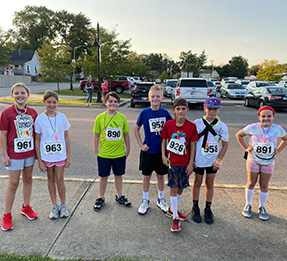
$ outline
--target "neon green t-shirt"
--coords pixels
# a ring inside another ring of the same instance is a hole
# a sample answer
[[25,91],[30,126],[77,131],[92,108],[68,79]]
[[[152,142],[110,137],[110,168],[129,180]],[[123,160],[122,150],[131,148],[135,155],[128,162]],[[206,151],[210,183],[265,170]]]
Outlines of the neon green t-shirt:
[[106,158],[117,158],[125,156],[125,147],[123,134],[130,131],[128,123],[126,117],[122,114],[118,112],[114,116],[110,116],[106,112],[99,114],[96,118],[93,130],[94,133],[100,133],[100,147],[98,156]]

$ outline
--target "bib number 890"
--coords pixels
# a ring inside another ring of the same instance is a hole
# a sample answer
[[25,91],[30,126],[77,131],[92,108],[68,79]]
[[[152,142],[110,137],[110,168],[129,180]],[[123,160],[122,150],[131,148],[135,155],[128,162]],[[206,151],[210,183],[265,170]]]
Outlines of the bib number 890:
[[107,133],[107,137],[112,138],[116,139],[114,138],[120,138],[121,134],[121,132],[119,131],[114,131],[108,130]]

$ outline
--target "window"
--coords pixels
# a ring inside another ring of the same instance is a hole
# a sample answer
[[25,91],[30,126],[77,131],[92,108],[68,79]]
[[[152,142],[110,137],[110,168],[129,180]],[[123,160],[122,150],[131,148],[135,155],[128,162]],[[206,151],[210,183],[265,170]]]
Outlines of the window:
[[30,66],[28,64],[26,68],[27,68],[27,73],[30,73]]
[[35,73],[38,73],[38,69],[36,65],[35,68]]

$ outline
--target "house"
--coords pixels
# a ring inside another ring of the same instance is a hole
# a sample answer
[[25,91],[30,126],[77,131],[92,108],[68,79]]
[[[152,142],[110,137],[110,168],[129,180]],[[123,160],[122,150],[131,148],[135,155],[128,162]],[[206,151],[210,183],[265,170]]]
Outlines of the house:
[[199,77],[202,78],[211,78],[218,79],[220,76],[216,70],[206,69],[201,69],[199,72]]
[[0,73],[3,74],[7,74],[21,75],[38,76],[39,74],[40,65],[39,60],[38,61],[39,56],[36,50],[18,50],[14,51],[10,51],[8,54],[11,58],[8,62],[8,63],[6,67],[1,67],[0,69]]

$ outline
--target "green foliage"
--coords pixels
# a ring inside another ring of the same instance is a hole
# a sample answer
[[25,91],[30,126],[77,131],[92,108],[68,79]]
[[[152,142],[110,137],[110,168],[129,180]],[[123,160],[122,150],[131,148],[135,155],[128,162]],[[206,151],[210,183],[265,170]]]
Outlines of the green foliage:
[[273,59],[274,60],[264,60],[259,66],[259,70],[257,73],[257,78],[261,80],[268,81],[276,81],[280,80],[282,76],[282,75],[280,74],[284,72],[284,68],[285,66],[278,63],[278,61]]
[[248,60],[241,56],[234,56],[234,58],[233,56],[229,62],[230,70],[230,75],[228,76],[234,76],[239,78],[243,78],[247,75],[248,67]]
[[207,56],[205,53],[205,51],[202,51],[201,55],[193,54],[190,49],[189,51],[185,52],[183,50],[180,54],[180,67],[182,71],[191,72],[193,72],[193,76],[196,77],[200,76],[199,75],[199,70],[202,69],[207,60]]
[[248,70],[248,75],[258,76],[257,75],[258,70],[259,72],[259,65],[255,65],[251,66]]
[[166,70],[165,72],[164,70],[160,76],[160,79],[163,83],[163,80],[168,79],[171,77],[167,74]]
[[8,61],[10,57],[11,56],[7,55],[8,49],[5,45],[8,38],[7,33],[3,32],[3,31],[0,27],[0,66],[6,66]]

